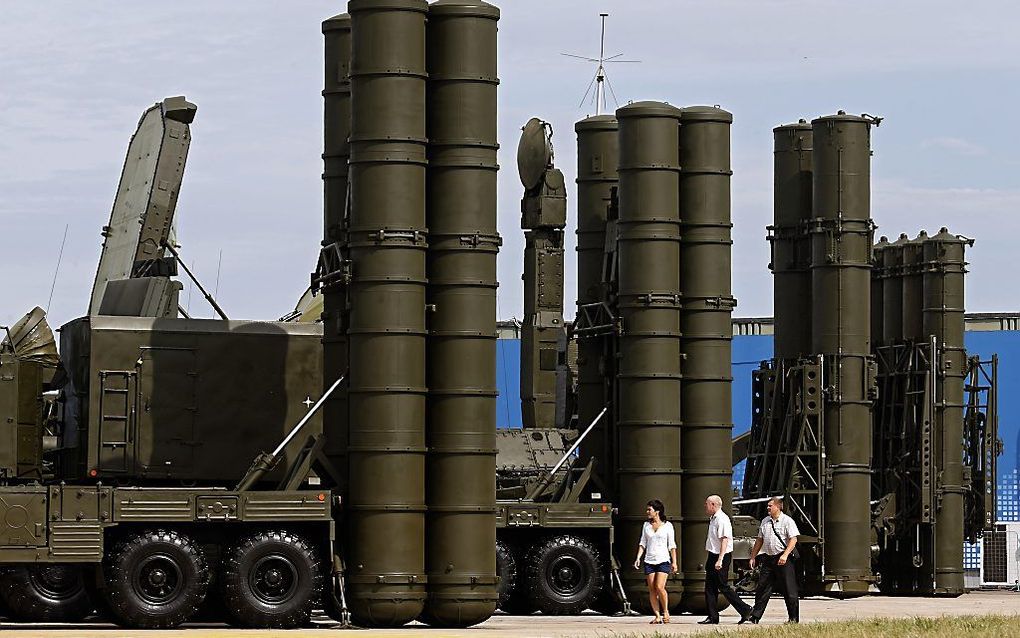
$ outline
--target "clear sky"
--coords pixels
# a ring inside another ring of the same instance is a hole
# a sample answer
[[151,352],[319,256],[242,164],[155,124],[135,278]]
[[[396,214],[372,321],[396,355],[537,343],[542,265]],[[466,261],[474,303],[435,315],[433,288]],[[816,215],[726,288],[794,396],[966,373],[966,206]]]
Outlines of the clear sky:
[[[1020,237],[1020,120],[1013,110],[1020,101],[1020,2],[992,0],[965,3],[930,0],[832,2],[825,0],[658,1],[514,0],[500,3],[500,233],[500,317],[521,316],[523,238],[518,224],[521,189],[514,160],[519,128],[533,115],[553,123],[558,163],[573,186],[575,155],[572,124],[593,111],[578,104],[595,68],[559,53],[597,54],[600,10],[609,12],[607,52],[642,61],[608,69],[619,102],[651,98],[682,105],[718,104],[734,113],[733,146],[734,282],[739,317],[771,314],[771,287],[765,229],[771,218],[772,127],[842,109],[886,117],[873,136],[873,215],[885,235],[942,227],[976,238],[968,287],[968,311],[1017,311],[1020,301],[1015,245]],[[50,310],[55,326],[84,313],[126,148],[142,110],[166,96],[183,94],[200,106],[177,213],[183,254],[210,288],[215,287],[218,255],[223,252],[218,299],[231,318],[274,319],[291,309],[308,282],[321,238],[321,19],[344,10],[344,3],[318,0],[130,2],[63,0],[6,0],[0,38],[0,324],[14,321],[33,306],[47,303],[64,227],[70,229]],[[573,211],[568,234],[566,299],[574,299]],[[200,296],[181,299],[196,316],[213,316]]]

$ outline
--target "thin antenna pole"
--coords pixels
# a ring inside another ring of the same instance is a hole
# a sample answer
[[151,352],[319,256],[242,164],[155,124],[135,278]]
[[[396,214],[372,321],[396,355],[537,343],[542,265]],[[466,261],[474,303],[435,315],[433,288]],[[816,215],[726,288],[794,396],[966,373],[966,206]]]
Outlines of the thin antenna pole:
[[219,251],[217,269],[214,290],[214,296],[218,298],[218,289],[220,278],[222,259],[222,248]]
[[608,17],[609,13],[600,13],[601,21],[600,52],[596,77],[597,86],[596,89],[596,115],[601,115],[606,108],[605,81],[605,74],[604,65],[605,51],[604,47],[605,41],[606,18]]
[[65,224],[65,228],[56,266],[46,307],[47,314],[49,311],[56,284],[63,253],[65,246],[69,225],[70,224]]
[[[187,306],[186,319],[191,317],[187,314],[191,312],[190,311],[190,306],[194,284],[189,281]],[[191,265],[193,270],[195,265],[193,260]]]
[[600,13],[601,22],[600,43],[600,49],[598,58],[572,54],[573,53],[560,53],[565,56],[579,59],[591,63],[596,63],[596,72],[578,106],[587,104],[589,94],[593,95],[591,101],[595,107],[595,115],[601,115],[607,110],[608,94],[612,96],[618,107],[619,102],[608,80],[605,64],[614,63],[628,63],[639,62],[639,60],[626,60],[616,59],[623,55],[621,52],[606,58],[605,51],[606,19],[610,13]]
[[606,18],[610,15],[607,13],[601,13],[600,16],[602,19],[601,31],[600,50],[600,66],[604,58],[604,53],[605,31]]

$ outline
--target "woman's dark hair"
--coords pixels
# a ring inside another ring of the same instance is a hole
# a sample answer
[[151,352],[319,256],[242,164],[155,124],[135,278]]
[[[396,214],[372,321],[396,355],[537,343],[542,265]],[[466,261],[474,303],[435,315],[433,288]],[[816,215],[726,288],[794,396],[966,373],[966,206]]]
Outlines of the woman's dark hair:
[[646,506],[652,507],[658,514],[660,521],[664,522],[667,520],[663,503],[657,499],[653,499],[648,502]]

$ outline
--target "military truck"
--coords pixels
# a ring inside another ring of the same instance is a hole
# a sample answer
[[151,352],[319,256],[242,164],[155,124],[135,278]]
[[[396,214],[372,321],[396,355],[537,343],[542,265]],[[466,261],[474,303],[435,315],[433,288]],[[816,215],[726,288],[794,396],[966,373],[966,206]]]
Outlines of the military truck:
[[[52,334],[37,309],[9,334],[0,350],[0,424],[5,443],[0,470],[0,596],[10,617],[26,621],[80,621],[98,607],[120,624],[138,628],[172,627],[190,619],[215,592],[228,618],[245,627],[290,627],[307,621],[329,575],[334,537],[333,501],[330,491],[319,487],[306,443],[322,427],[308,408],[319,395],[319,336],[306,325],[232,321],[95,316],[78,319],[61,327],[61,368],[53,358]],[[242,480],[254,459],[286,438],[286,429],[306,416],[307,437],[280,447],[269,469],[246,483]],[[30,345],[19,338],[27,324],[38,338]],[[40,357],[38,343],[49,343]]]
[[[336,519],[343,505],[320,485],[335,481],[321,457],[321,326],[315,324],[97,316],[76,319],[60,328],[61,358],[55,361],[52,336],[39,310],[24,320],[50,347],[41,358],[37,341],[23,345],[19,327],[4,342],[0,362],[0,431],[5,441],[0,498],[0,596],[11,618],[27,621],[76,621],[100,608],[119,624],[139,628],[171,627],[187,621],[215,599],[229,621],[248,627],[291,627],[307,622],[313,606],[339,607],[340,585],[341,548],[336,545]],[[577,613],[600,600],[612,581],[612,511],[607,503],[590,502],[592,467],[571,468],[579,435],[573,430],[527,430],[500,433],[498,536],[502,607],[514,612]],[[260,453],[276,446],[279,452],[266,464]],[[288,436],[301,421],[300,435]]]

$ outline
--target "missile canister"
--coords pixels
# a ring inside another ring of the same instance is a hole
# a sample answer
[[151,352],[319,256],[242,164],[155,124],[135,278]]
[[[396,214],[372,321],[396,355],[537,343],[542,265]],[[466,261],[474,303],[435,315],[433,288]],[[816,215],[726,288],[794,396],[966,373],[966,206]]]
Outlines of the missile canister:
[[[619,127],[619,314],[622,327],[619,343],[618,379],[616,495],[620,514],[616,534],[622,565],[630,564],[630,553],[640,538],[648,500],[660,499],[674,525],[680,528],[681,482],[681,380],[679,246],[679,109],[661,102],[636,102],[616,110]],[[644,574],[633,570],[624,570],[624,585],[634,608],[650,612]],[[667,582],[670,609],[680,608],[683,582],[676,573]],[[682,555],[681,530],[677,529],[677,555]]]
[[[575,123],[577,139],[577,306],[600,303],[605,297],[602,283],[604,268],[607,216],[612,190],[618,183],[617,166],[619,160],[617,119],[610,115],[597,115]],[[607,338],[603,336],[579,337],[577,365],[577,410],[579,427],[584,428],[593,421],[610,399],[606,379]],[[584,459],[595,458],[604,475],[608,469],[608,428],[605,421],[601,421],[582,443],[581,454]]]
[[939,233],[923,241],[923,331],[930,337],[934,337],[939,356],[933,358],[941,361],[935,379],[934,449],[935,462],[939,470],[937,491],[939,498],[935,516],[935,537],[934,594],[956,596],[964,593],[963,554],[964,530],[964,495],[966,491],[963,473],[963,427],[967,357],[964,345],[964,310],[965,249],[970,241],[951,234],[943,227]]
[[429,231],[427,300],[430,308],[427,356],[428,396],[426,478],[426,568],[429,592],[422,619],[435,627],[466,627],[490,618],[497,603],[495,566],[496,378],[496,259],[500,241],[497,231],[497,27],[499,9],[480,0],[440,0],[429,6],[427,37],[428,98],[427,102],[428,166],[426,219]]
[[[883,313],[881,342],[885,345],[893,345],[902,341],[903,307],[903,269],[904,247],[909,240],[906,234],[901,234],[897,240],[889,244],[883,254],[882,266],[885,273],[882,289],[883,300],[881,308]],[[877,335],[873,335],[873,339],[878,339]]]
[[923,326],[923,277],[924,265],[923,244],[929,237],[923,229],[917,237],[904,243],[902,250],[902,323],[901,327],[903,339],[908,341],[917,342],[925,340]]
[[724,511],[730,510],[732,473],[731,343],[732,339],[731,314],[736,302],[731,293],[731,199],[730,131],[733,115],[717,107],[697,106],[683,108],[679,132],[680,182],[680,288],[682,292],[681,345],[684,361],[681,401],[682,411],[682,542],[681,569],[684,578],[683,609],[701,614],[705,608],[705,554],[696,550],[703,545],[710,524],[703,510],[706,497],[715,493],[724,499]]
[[774,351],[776,360],[793,360],[811,353],[811,303],[810,238],[806,226],[812,216],[812,126],[803,119],[796,123],[774,128],[774,223],[771,229],[772,258],[770,264],[774,277]]
[[[323,88],[324,114],[323,180],[324,218],[323,251],[329,257],[340,260],[345,252],[349,146],[348,142],[351,126],[350,99],[351,18],[346,14],[341,14],[323,21],[325,75]],[[346,326],[346,287],[338,281],[323,285],[323,352],[324,372],[323,387],[330,387],[337,378],[347,373],[348,361]],[[323,426],[326,437],[325,453],[344,479],[348,465],[346,454],[348,433],[347,384],[342,384],[323,407]],[[343,493],[347,485],[337,485],[338,490]]]
[[426,142],[425,0],[351,0],[348,7],[352,20],[352,132],[350,140],[350,223],[348,234],[351,262],[349,346],[350,366],[349,409],[352,416],[349,440],[349,492],[345,507],[348,534],[346,542],[348,599],[353,619],[365,626],[401,626],[420,615],[426,595],[424,567],[425,453],[425,267],[426,237],[425,214]]
[[871,304],[870,314],[872,342],[874,347],[886,345],[883,340],[884,301],[883,290],[888,274],[885,262],[890,244],[886,236],[881,236],[878,242],[872,248],[872,254],[873,268],[871,272],[870,298]]
[[872,581],[870,546],[871,521],[870,504],[871,403],[872,367],[870,332],[870,279],[873,224],[870,218],[870,129],[872,120],[841,113],[816,119],[812,123],[813,132],[812,313],[812,351],[824,356],[827,385],[831,388],[825,406],[825,446],[831,482],[825,493],[822,532],[824,540],[824,586],[827,591],[846,596],[866,593]]

